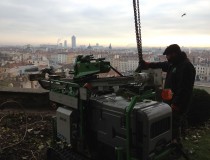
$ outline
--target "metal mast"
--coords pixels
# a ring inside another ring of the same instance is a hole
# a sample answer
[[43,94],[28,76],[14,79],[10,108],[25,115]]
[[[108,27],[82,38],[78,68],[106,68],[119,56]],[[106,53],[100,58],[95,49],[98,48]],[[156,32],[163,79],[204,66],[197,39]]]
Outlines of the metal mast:
[[142,54],[142,46],[141,33],[141,29],[140,16],[139,1],[140,0],[133,0],[134,17],[135,21],[135,28],[136,36],[137,46],[139,61],[139,65],[140,69],[139,67],[140,71],[141,71],[141,63],[143,59]]

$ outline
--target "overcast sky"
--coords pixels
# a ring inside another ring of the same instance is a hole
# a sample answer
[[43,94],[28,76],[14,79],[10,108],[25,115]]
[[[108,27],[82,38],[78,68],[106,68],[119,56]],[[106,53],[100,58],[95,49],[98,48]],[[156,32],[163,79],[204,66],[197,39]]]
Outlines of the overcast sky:
[[[13,44],[30,44],[34,45],[39,44],[56,44],[67,39],[69,46],[71,42],[71,36],[75,35],[77,39],[77,45],[93,45],[97,44],[107,46],[111,43],[113,47],[118,46],[128,47],[129,46],[136,46],[133,9],[132,4],[133,0],[0,0],[0,45]],[[205,46],[210,47],[210,0],[139,0],[140,4],[142,35],[142,42],[143,46],[166,46],[172,43],[177,43],[183,46],[189,47],[190,46]],[[186,13],[186,16],[181,17],[182,13]]]

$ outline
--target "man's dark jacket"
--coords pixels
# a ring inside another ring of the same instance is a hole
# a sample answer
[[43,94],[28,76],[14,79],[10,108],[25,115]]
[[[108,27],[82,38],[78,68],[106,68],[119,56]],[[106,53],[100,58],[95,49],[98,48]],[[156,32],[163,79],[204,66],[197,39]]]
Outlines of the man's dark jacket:
[[150,63],[148,65],[149,68],[160,68],[165,72],[167,73],[166,76],[164,89],[171,89],[173,93],[173,96],[171,101],[166,103],[170,105],[172,104],[178,107],[179,110],[184,113],[188,110],[189,105],[192,95],[195,77],[195,69],[194,67],[189,60],[184,52],[180,52],[182,53],[179,53],[175,60],[174,59],[173,63],[169,63],[168,61],[164,62]]

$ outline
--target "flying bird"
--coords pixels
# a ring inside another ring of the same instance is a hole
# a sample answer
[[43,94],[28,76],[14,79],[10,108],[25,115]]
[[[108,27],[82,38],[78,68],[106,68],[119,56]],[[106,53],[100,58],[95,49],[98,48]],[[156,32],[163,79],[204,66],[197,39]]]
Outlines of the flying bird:
[[186,15],[187,14],[185,13],[180,16],[182,17]]

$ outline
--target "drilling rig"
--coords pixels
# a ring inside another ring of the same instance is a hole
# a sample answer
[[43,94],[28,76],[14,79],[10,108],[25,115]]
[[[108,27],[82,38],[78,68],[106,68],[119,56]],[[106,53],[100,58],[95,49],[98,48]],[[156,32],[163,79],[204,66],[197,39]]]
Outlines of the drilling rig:
[[[139,0],[133,0],[133,4],[137,45],[139,60],[139,66],[134,74],[130,76],[124,76],[114,68],[112,67],[110,63],[103,58],[96,59],[93,55],[81,55],[77,56],[74,66],[74,70],[70,72],[74,77],[70,79],[56,75],[50,70],[45,70],[39,75],[30,75],[30,81],[38,80],[42,87],[49,90],[49,96],[51,101],[57,104],[56,114],[53,118],[53,144],[48,150],[47,154],[49,160],[131,160],[157,160],[166,159],[171,151],[170,145],[172,136],[172,112],[169,105],[158,100],[157,91],[162,86],[162,75],[160,70],[149,70],[142,72],[141,61],[142,63],[142,48],[139,4]],[[120,76],[114,77],[105,77],[101,78],[97,75],[101,73],[107,73],[112,69]],[[49,73],[49,79],[45,79],[45,73]]]
[[[96,59],[91,55],[79,55],[76,60],[74,67],[74,71],[70,72],[74,75],[72,79],[68,79],[53,75],[48,80],[39,78],[39,81],[43,88],[50,90],[49,94],[50,100],[59,106],[56,111],[56,115],[53,119],[53,140],[54,144],[48,150],[48,160],[72,159],[111,160],[129,160],[134,159],[139,160],[160,159],[169,152],[171,139],[171,108],[167,104],[157,101],[156,89],[161,86],[162,79],[160,70],[150,70],[130,76],[119,75],[118,77],[99,78],[97,74],[109,72],[112,68],[109,62],[102,58]],[[33,80],[38,79],[32,74],[29,79]]]

